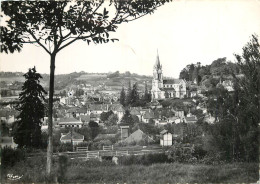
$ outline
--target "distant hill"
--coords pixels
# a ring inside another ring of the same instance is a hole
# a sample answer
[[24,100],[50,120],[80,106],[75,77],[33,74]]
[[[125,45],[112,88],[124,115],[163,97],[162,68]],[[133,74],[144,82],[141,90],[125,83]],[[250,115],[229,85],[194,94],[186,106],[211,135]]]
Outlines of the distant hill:
[[[118,71],[113,73],[97,73],[75,72],[68,74],[63,74],[55,75],[55,90],[62,90],[70,88],[75,87],[80,84],[89,84],[95,87],[100,86],[104,86],[112,90],[120,90],[124,85],[126,89],[130,80],[132,85],[137,82],[140,90],[143,90],[146,82],[149,88],[151,88],[152,77],[150,76],[141,75],[135,74],[131,74],[130,72],[120,73]],[[13,83],[18,82],[24,82],[25,80],[23,76],[24,73],[20,72],[0,72],[0,78],[1,86],[7,86]],[[41,83],[43,87],[47,90],[49,85],[49,74],[41,74],[43,78],[42,77]]]

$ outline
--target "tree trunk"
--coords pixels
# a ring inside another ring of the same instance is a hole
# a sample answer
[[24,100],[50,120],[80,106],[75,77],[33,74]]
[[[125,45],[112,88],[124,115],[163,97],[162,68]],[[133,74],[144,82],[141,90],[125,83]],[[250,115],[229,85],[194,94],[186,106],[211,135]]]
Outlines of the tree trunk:
[[47,155],[47,164],[46,168],[47,176],[47,180],[50,180],[52,169],[52,163],[53,145],[53,103],[54,85],[54,81],[55,65],[55,61],[56,53],[52,53],[54,54],[51,54],[50,75],[49,94],[49,101],[48,108],[49,106],[48,113],[48,138]]

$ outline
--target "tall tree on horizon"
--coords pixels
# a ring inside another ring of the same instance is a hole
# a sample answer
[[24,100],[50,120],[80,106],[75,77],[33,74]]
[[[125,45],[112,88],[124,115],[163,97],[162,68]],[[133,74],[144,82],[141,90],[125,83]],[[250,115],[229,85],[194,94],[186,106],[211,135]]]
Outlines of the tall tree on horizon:
[[138,85],[136,82],[133,86],[131,93],[131,103],[129,103],[133,106],[138,106],[139,104],[139,99],[140,101],[138,90]]
[[123,86],[120,94],[120,101],[121,105],[125,106],[126,100],[126,96],[125,91]]
[[157,8],[172,0],[137,0],[112,0],[108,1],[102,0],[97,1],[73,1],[69,2],[65,1],[1,1],[1,8],[6,18],[6,24],[0,27],[1,32],[0,36],[1,40],[1,52],[12,53],[16,51],[20,52],[26,42],[27,43],[34,44],[41,47],[50,57],[50,82],[49,89],[48,136],[47,159],[47,163],[46,172],[49,179],[51,175],[51,171],[53,148],[53,143],[52,128],[54,83],[55,65],[56,57],[59,52],[68,46],[79,40],[85,41],[88,43],[93,42],[96,44],[118,40],[114,38],[109,38],[109,33],[117,30],[119,24],[136,20],[148,14],[154,13]]
[[42,122],[41,120],[44,116],[44,106],[43,102],[44,98],[43,94],[47,94],[47,93],[40,84],[40,80],[42,77],[38,72],[37,74],[35,67],[27,72],[24,76],[26,80],[22,88],[22,91],[19,96],[19,103],[16,110],[20,111],[18,118],[19,119],[14,125],[14,131],[13,129],[14,140],[18,145],[20,147],[27,147],[25,148],[32,147],[37,148],[41,146],[41,126]]
[[125,102],[125,105],[128,106],[131,104],[132,100],[132,90],[131,81],[129,80],[127,91]]
[[143,100],[147,103],[151,102],[151,94],[149,92],[148,87],[146,82],[145,84],[145,89],[144,93]]

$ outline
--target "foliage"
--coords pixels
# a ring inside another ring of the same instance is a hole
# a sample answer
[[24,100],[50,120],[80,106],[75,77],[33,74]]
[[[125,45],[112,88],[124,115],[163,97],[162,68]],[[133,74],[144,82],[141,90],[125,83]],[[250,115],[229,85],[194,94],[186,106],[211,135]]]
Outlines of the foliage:
[[119,71],[117,71],[107,76],[109,78],[116,78],[120,76],[120,75]]
[[101,127],[99,127],[98,123],[94,122],[95,121],[90,121],[88,125],[89,125],[91,132],[91,137],[93,141],[94,139],[101,131]]
[[54,147],[54,152],[62,152],[73,151],[73,145],[70,143],[60,143]]
[[7,1],[1,3],[1,9],[6,17],[6,25],[0,27],[1,35],[0,37],[1,41],[0,50],[1,52],[12,53],[16,51],[20,51],[25,43],[35,44],[40,47],[50,55],[50,75],[49,98],[49,107],[48,118],[49,118],[47,162],[47,172],[49,176],[51,174],[52,152],[53,147],[52,142],[52,132],[53,102],[54,84],[55,62],[57,54],[66,47],[79,40],[87,41],[88,45],[91,41],[96,44],[102,43],[113,42],[119,39],[109,38],[109,32],[115,32],[119,24],[135,20],[145,15],[153,13],[158,8],[171,0],[164,0],[158,1],[154,0],[148,1],[111,1],[109,2],[102,0],[98,2],[94,1],[75,1],[71,2],[63,1],[17,1],[19,2]]
[[194,149],[191,145],[187,145],[180,143],[176,143],[176,144],[170,147],[167,151],[167,155],[170,160],[174,162],[191,163],[195,163],[197,161],[196,157],[193,156]]
[[132,90],[131,81],[129,81],[128,85],[127,92],[125,100],[125,106],[129,106],[131,104],[132,100]]
[[58,177],[58,182],[61,183],[65,183],[66,179],[66,174],[68,167],[68,157],[65,155],[59,155],[58,162],[58,173],[57,171]]
[[108,126],[112,126],[117,125],[118,119],[119,121],[117,114],[111,114],[108,118],[108,119],[109,120],[105,121],[105,125]]
[[149,165],[157,163],[168,163],[170,162],[167,156],[163,153],[155,153],[157,154],[152,154],[136,155],[132,155],[120,157],[117,157],[120,159],[118,160],[120,165]]
[[94,121],[90,121],[88,125],[90,126],[88,127],[94,128],[95,127],[99,127],[98,123]]
[[[237,64],[226,60],[225,56],[224,58],[219,58],[213,61],[212,61],[211,65],[202,66],[199,62],[196,64],[190,64],[185,67],[180,73],[179,77],[180,79],[184,79],[187,81],[197,81],[197,84],[200,84],[207,85],[207,87],[212,84],[218,83],[219,81],[219,77],[223,77],[225,78],[232,75],[232,73],[237,74],[239,74],[239,68]],[[214,77],[218,77],[218,78],[214,78]]]
[[9,129],[6,122],[2,120],[1,121],[0,128],[1,136],[4,137],[2,136],[7,136],[9,133]]
[[25,159],[25,151],[22,149],[13,149],[9,147],[3,147],[5,148],[1,148],[1,165],[4,170],[5,168],[14,166],[15,164],[16,163],[20,161]]
[[121,120],[121,124],[128,125],[132,127],[135,123],[134,119],[133,119],[132,115],[131,115],[129,110],[126,110],[124,115],[123,116]]
[[119,100],[121,105],[125,106],[126,100],[126,96],[125,91],[123,86],[120,94],[120,99]]
[[141,130],[146,134],[152,136],[158,135],[160,131],[161,130],[157,127],[149,123],[138,123],[133,129],[133,131],[135,131],[139,129]]
[[[109,160],[102,160],[102,163],[98,160],[92,160],[84,161],[81,159],[70,159],[68,163],[68,171],[66,177],[68,183],[146,183],[219,183],[256,183],[259,179],[259,163],[242,163],[210,165],[200,164],[161,163],[158,163],[146,165],[137,164],[133,165],[116,165]],[[20,183],[45,183],[45,168],[44,164],[45,158],[39,158],[35,157],[25,162],[23,161],[18,163],[7,172],[17,175],[23,175],[22,179],[17,182]],[[55,176],[57,176],[56,168],[58,167],[58,162],[55,162],[53,166],[55,172]],[[3,177],[2,179],[2,183],[11,183]]]
[[91,140],[92,139],[91,132],[92,132],[90,127],[83,127],[79,128],[74,128],[73,130],[78,133],[84,136],[84,140],[87,141]]
[[216,123],[208,128],[208,132],[212,135],[210,142],[213,147],[217,148],[217,151],[221,153],[221,159],[229,161],[258,161],[259,144],[258,139],[258,124],[260,120],[259,108],[260,90],[259,92],[260,80],[259,78],[260,74],[260,56],[258,38],[253,34],[251,41],[244,47],[242,56],[236,55],[238,63],[237,64],[241,73],[240,77],[233,73],[234,93],[229,93],[228,91],[221,87],[214,90],[208,96],[208,101],[207,105],[209,110],[216,118]]
[[41,120],[44,116],[44,106],[43,102],[44,98],[43,94],[47,94],[43,88],[40,84],[41,74],[37,73],[35,67],[27,72],[24,76],[26,80],[22,88],[22,92],[20,93],[19,98],[20,102],[16,109],[21,112],[18,117],[19,120],[14,124],[14,128],[13,132],[14,136],[14,141],[21,147],[41,147],[41,124],[42,124]]
[[107,112],[102,112],[100,115],[100,120],[104,122],[107,121],[110,115],[114,114],[112,110],[111,110]]

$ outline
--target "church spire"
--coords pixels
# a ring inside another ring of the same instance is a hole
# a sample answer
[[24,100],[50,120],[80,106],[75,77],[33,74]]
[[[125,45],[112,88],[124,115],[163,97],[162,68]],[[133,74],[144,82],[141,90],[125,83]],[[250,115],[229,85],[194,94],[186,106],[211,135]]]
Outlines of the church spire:
[[158,52],[158,48],[157,50],[157,55],[156,62],[154,66],[154,68],[158,69],[157,70],[162,68],[162,66],[161,66]]

